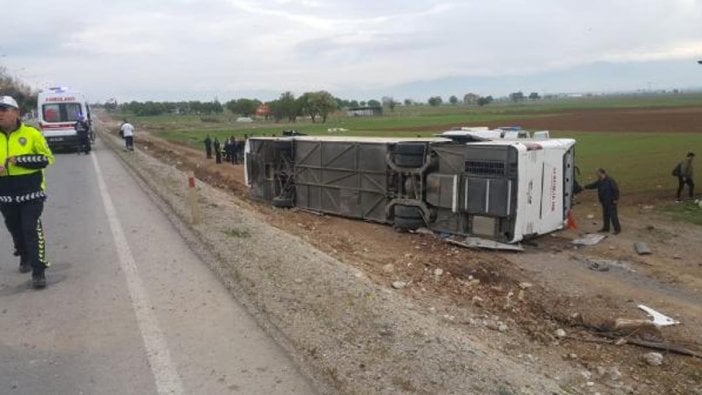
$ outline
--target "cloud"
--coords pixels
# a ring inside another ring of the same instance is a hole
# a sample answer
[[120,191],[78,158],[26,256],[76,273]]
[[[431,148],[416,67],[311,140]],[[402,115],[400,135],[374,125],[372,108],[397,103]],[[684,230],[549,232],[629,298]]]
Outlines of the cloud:
[[11,70],[24,70],[24,75],[34,76],[30,84],[75,84],[96,97],[162,95],[172,97],[238,96],[251,92],[272,92],[328,89],[342,97],[346,92],[375,91],[399,85],[455,77],[492,78],[556,72],[599,62],[654,62],[702,56],[702,2],[693,0],[608,0],[530,0],[460,1],[419,0],[359,0],[352,2],[337,0],[127,0],[116,2],[89,2],[70,0],[58,2],[36,1],[14,2],[12,15],[0,14],[0,24],[9,31],[21,32],[0,43],[0,60]]

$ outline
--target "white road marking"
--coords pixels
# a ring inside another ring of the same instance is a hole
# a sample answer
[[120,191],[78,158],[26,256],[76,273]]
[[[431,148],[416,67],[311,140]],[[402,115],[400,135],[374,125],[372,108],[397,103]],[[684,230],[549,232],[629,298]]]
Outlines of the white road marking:
[[182,383],[170,355],[165,338],[160,328],[156,317],[152,311],[148,294],[139,276],[136,264],[110,196],[95,154],[90,152],[97,176],[98,185],[116,248],[120,265],[125,275],[127,285],[139,328],[144,344],[157,389],[159,394],[184,394]]

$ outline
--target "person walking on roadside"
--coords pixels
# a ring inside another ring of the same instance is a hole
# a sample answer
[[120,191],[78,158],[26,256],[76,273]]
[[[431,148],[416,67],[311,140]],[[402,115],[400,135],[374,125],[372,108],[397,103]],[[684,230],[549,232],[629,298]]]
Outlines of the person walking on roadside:
[[0,211],[3,215],[5,224],[14,242],[15,254],[20,256],[20,272],[24,273],[32,271],[32,286],[38,289],[46,287],[45,269],[49,266],[45,256],[45,241],[40,218],[46,196],[45,189],[44,169],[55,161],[53,155],[41,131],[21,123],[19,106],[12,96],[1,96],[0,101],[0,161]]
[[206,157],[207,159],[211,159],[212,157],[212,140],[209,135],[207,135],[204,141],[206,153]]
[[216,164],[221,164],[222,162],[222,149],[220,143],[220,142],[217,137],[215,137],[213,143],[214,152],[215,154]]
[[678,185],[676,202],[681,202],[681,194],[686,184],[687,185],[690,199],[694,198],[694,185],[693,160],[696,155],[692,152],[688,152],[685,159],[680,162],[675,168],[673,172],[678,178]]
[[124,151],[134,151],[133,144],[133,139],[135,130],[134,126],[125,119],[120,129],[120,131],[125,141],[125,146]]
[[596,173],[598,179],[594,182],[583,186],[584,189],[598,189],[598,198],[602,208],[603,223],[602,228],[597,232],[610,232],[610,222],[613,226],[615,235],[621,233],[621,226],[618,217],[617,206],[620,194],[618,186],[615,180],[608,175],[605,169],[599,168]]
[[90,127],[83,116],[84,115],[79,115],[74,128],[75,128],[79,140],[78,153],[83,152],[88,155],[91,149],[90,136]]

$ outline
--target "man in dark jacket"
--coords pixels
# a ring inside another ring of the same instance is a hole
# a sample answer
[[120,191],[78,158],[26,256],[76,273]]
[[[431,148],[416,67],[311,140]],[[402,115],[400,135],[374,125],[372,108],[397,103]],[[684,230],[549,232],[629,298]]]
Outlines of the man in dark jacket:
[[206,153],[206,157],[207,159],[211,159],[212,157],[212,140],[208,134],[204,140],[204,141]]
[[214,139],[213,145],[215,154],[216,163],[218,164],[222,163],[222,150],[220,142],[216,136]]
[[690,199],[694,198],[694,179],[693,166],[692,162],[695,155],[693,152],[689,152],[686,157],[686,159],[680,162],[676,168],[677,175],[679,183],[677,194],[677,202],[681,202],[681,194],[683,190],[685,185],[687,185]]
[[610,177],[609,177],[605,169],[600,168],[595,172],[599,180],[584,186],[584,189],[597,189],[599,201],[602,206],[603,220],[603,227],[597,232],[609,232],[610,228],[610,221],[613,226],[615,235],[621,233],[621,228],[617,211],[617,205],[619,198],[619,190],[616,181]]

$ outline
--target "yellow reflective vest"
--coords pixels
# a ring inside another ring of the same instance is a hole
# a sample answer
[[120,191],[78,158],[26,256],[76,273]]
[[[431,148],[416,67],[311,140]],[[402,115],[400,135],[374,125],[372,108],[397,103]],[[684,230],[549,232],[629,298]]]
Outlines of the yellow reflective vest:
[[[54,162],[54,157],[43,135],[35,128],[20,123],[17,129],[8,133],[0,132],[0,163],[4,168],[0,175],[0,204],[7,203],[20,203],[37,199],[46,198],[45,189],[44,168]],[[15,157],[14,163],[10,163],[9,158]]]

